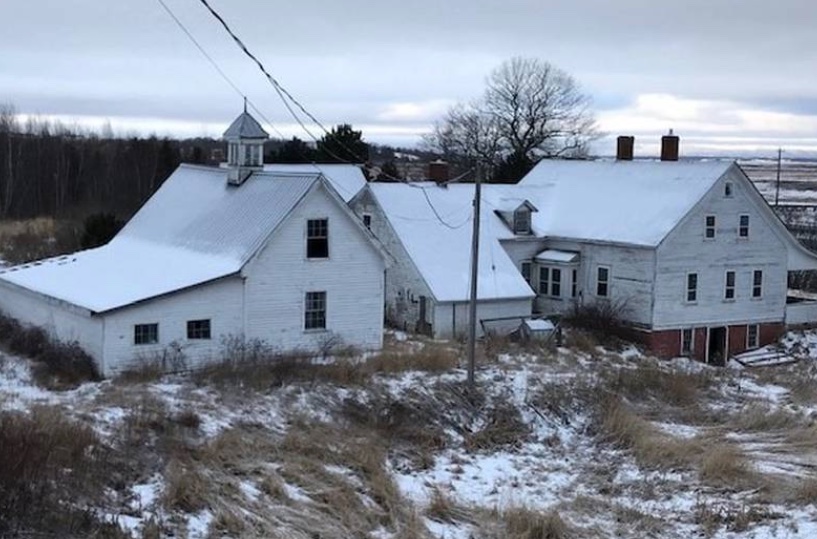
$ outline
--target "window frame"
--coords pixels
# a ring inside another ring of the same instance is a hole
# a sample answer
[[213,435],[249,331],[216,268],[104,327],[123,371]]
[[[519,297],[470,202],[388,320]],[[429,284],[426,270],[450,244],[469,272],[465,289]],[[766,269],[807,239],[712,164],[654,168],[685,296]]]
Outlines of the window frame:
[[[709,214],[705,216],[705,226],[704,241],[712,241],[716,239],[717,231],[717,219],[716,215]],[[712,223],[710,226],[710,218]]]
[[[133,343],[134,346],[139,346],[150,345],[159,343],[159,326],[158,322],[152,323],[134,324]],[[153,338],[148,340],[147,336],[153,333]]]
[[[755,349],[760,347],[760,324],[747,324],[746,329],[746,349],[749,350]],[[754,329],[754,339],[750,338],[752,337],[750,330],[750,327]]]
[[[680,349],[680,355],[688,357],[694,354],[695,346],[695,328],[681,328]],[[689,345],[687,348],[686,343],[687,339],[686,338],[687,332],[689,335]]]
[[752,275],[752,290],[751,295],[752,299],[758,300],[763,298],[763,270],[754,269]]
[[[735,301],[736,297],[736,270],[725,270],[724,293],[723,297],[724,301]],[[731,285],[730,282],[730,275],[731,277]]]
[[[750,236],[750,214],[739,214],[738,233],[738,238],[742,240],[747,240]],[[745,225],[744,222],[744,217],[745,219]]]
[[[697,303],[698,299],[697,293],[698,293],[699,276],[698,272],[686,272],[685,295],[685,303],[689,304],[693,304]],[[692,299],[690,299],[690,294],[692,294]],[[691,281],[694,280],[694,283]]]
[[549,296],[553,298],[561,298],[562,296],[561,292],[562,288],[562,268],[556,267],[551,268],[550,283],[550,292]]
[[531,234],[531,211],[526,207],[514,210],[513,215],[513,228],[514,234],[521,235],[527,235]]
[[211,319],[202,319],[188,320],[186,324],[186,334],[188,340],[212,340],[212,326]]
[[732,198],[734,195],[734,186],[732,182],[728,181],[727,180],[724,184],[724,197],[727,198]]
[[[610,284],[611,278],[611,267],[608,265],[598,265],[596,268],[596,296],[599,297],[609,298],[611,295],[611,288]],[[603,281],[601,278],[601,272],[606,271],[606,277]],[[604,287],[604,293],[601,293],[602,284]]]
[[[326,217],[310,218],[306,220],[306,258],[309,260],[324,260],[330,258],[329,243],[329,219]],[[321,225],[323,229],[323,235],[318,234]]]
[[533,286],[533,263],[530,261],[522,261],[520,264],[520,272],[523,278],[529,285]]
[[371,230],[372,213],[363,213],[362,216],[362,221],[364,226],[369,230]]
[[325,331],[327,328],[327,291],[306,291],[304,298],[304,332],[314,332]]
[[572,267],[571,276],[571,297],[576,298],[578,294],[578,269]]

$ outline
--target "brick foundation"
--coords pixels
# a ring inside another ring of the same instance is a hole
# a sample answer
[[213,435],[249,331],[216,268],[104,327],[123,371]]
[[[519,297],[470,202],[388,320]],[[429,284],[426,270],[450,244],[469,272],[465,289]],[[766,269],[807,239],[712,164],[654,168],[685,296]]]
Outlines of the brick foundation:
[[[673,329],[675,330],[646,331],[641,334],[641,341],[652,353],[661,358],[672,358],[680,355],[682,329]],[[747,335],[747,325],[734,325],[728,327],[728,341],[726,345],[730,356],[746,351]],[[759,324],[758,346],[763,346],[775,343],[785,331],[785,325],[780,323]],[[706,361],[708,343],[706,327],[696,327],[694,331],[694,343],[692,357],[701,361]]]

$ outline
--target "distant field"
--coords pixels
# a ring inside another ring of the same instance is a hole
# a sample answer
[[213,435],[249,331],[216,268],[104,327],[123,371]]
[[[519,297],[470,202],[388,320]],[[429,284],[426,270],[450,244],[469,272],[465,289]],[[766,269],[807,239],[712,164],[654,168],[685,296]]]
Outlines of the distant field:
[[[784,204],[792,204],[817,205],[817,161],[798,161],[784,160],[781,167],[779,203]],[[754,159],[752,160],[738,161],[740,165],[768,201],[773,204],[775,197],[777,165],[776,160],[764,160]]]

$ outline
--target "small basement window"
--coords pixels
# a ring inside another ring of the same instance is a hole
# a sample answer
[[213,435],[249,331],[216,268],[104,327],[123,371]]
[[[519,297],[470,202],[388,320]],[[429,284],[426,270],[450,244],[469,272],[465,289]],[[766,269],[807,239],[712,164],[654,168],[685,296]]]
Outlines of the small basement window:
[[326,291],[306,292],[305,303],[305,319],[304,326],[305,330],[317,330],[326,328]]
[[192,340],[197,339],[211,339],[211,323],[210,319],[203,319],[201,320],[192,320],[187,322],[187,338]]
[[328,258],[328,219],[309,219],[307,222],[307,258]]
[[159,342],[158,335],[158,323],[151,323],[149,324],[136,324],[134,327],[134,345],[140,345],[155,344]]
[[747,325],[747,349],[753,349],[759,347],[759,327],[756,323],[751,325]]

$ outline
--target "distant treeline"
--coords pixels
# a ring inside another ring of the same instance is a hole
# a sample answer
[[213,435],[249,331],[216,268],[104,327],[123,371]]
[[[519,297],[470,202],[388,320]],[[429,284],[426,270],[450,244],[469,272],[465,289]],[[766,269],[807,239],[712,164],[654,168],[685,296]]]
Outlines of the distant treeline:
[[[95,213],[110,213],[126,220],[150,197],[182,162],[215,165],[223,160],[225,145],[222,141],[208,138],[176,139],[152,137],[114,137],[112,133],[101,134],[44,120],[30,119],[21,122],[11,106],[0,106],[0,219],[24,219],[41,216],[78,220]],[[392,159],[397,149],[363,143],[361,132],[340,124],[314,146],[297,139],[269,141],[265,147],[265,162],[328,162],[369,160],[383,162]]]

